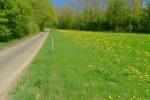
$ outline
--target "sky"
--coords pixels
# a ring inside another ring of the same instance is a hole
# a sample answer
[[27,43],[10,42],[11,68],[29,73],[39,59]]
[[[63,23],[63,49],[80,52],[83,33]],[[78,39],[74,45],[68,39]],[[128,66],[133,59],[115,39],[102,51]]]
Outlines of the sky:
[[74,0],[50,0],[54,5],[55,7],[59,7],[65,5],[69,3],[74,3],[76,1]]
[[[77,0],[50,0],[54,5],[56,7],[60,7],[69,3],[73,3]],[[146,6],[146,2],[145,1],[147,0],[144,0],[143,4],[144,8]]]

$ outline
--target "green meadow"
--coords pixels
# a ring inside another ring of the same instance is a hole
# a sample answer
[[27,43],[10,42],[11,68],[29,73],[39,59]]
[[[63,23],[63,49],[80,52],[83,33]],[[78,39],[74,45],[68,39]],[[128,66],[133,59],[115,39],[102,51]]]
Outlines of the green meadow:
[[76,31],[73,30],[54,30],[54,52],[51,51],[51,37],[50,33],[47,40],[38,54],[29,67],[26,74],[19,80],[15,89],[11,91],[11,96],[12,100],[150,100],[150,35],[148,34],[121,33],[103,32]]

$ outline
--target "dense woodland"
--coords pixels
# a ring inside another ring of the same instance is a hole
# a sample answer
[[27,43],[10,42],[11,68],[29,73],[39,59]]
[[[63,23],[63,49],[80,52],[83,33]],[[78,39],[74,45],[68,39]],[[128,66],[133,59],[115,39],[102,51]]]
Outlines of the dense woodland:
[[58,26],[59,28],[68,29],[89,30],[94,31],[104,31],[129,32],[135,32],[150,33],[150,0],[77,0],[77,2],[76,4],[72,4],[62,7],[58,9],[58,16],[59,22]]
[[45,27],[49,27],[54,26],[58,28],[67,29],[87,30],[96,31],[113,31],[120,32],[118,31],[129,32],[135,32],[150,33],[150,0],[78,0],[73,4],[69,4],[59,8],[54,8],[52,4],[49,0],[0,0],[0,41],[8,41],[8,40],[16,38],[20,38],[26,35],[36,33],[41,30]]
[[7,41],[14,38],[20,38],[26,35],[36,33],[41,30],[45,27],[50,25],[51,22],[55,21],[55,10],[52,4],[47,0],[0,0],[0,41]]

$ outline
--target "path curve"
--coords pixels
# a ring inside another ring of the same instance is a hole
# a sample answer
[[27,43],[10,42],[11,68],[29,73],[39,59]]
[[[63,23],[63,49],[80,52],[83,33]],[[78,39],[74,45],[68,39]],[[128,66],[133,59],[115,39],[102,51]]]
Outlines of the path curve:
[[12,86],[12,85],[19,76],[23,71],[24,70],[25,70],[32,60],[42,46],[47,37],[49,32],[43,32],[29,39],[24,41],[24,42],[19,43],[19,44],[12,47],[8,48],[7,49],[0,52],[0,100],[7,100],[8,98],[8,93]]

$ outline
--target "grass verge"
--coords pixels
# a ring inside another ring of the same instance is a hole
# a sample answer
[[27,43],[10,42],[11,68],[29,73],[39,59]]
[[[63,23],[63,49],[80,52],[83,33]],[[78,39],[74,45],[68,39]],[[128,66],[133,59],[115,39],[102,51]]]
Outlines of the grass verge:
[[54,41],[55,45],[54,52],[51,52],[51,45],[50,36],[29,68],[27,75],[23,76],[18,82],[17,87],[11,92],[12,100],[146,100],[150,99],[150,43],[150,35],[140,34],[126,34],[116,33],[118,34],[111,33],[107,33],[80,31],[76,31],[60,30],[55,32],[55,37]]
[[2,50],[6,48],[14,45],[27,39],[31,37],[37,35],[35,34],[30,34],[32,35],[25,36],[22,38],[18,39],[14,39],[7,42],[1,42],[0,40],[0,50]]

